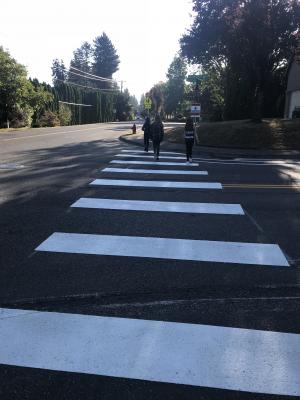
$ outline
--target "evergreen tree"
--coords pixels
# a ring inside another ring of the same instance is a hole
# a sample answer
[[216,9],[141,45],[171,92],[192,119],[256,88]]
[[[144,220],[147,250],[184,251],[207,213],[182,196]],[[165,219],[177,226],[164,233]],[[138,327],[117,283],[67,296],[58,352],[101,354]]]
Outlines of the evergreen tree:
[[51,67],[52,71],[53,84],[56,85],[60,84],[61,82],[65,82],[67,79],[67,73],[63,60],[54,59]]
[[[80,48],[76,49],[73,53],[73,57],[70,63],[70,69],[68,75],[68,81],[76,83],[87,86],[92,86],[94,81],[86,77],[78,76],[80,75],[84,75],[84,72],[91,73],[92,69],[92,47],[88,42],[84,42]],[[76,69],[72,69],[72,67],[75,68]]]
[[[96,37],[94,41],[93,54],[93,62],[92,69],[94,74],[102,77],[111,79],[113,74],[118,70],[119,61],[119,57],[114,46],[111,41],[105,33],[100,36]],[[97,87],[104,88],[110,88],[111,84],[107,82],[100,82],[96,81]]]

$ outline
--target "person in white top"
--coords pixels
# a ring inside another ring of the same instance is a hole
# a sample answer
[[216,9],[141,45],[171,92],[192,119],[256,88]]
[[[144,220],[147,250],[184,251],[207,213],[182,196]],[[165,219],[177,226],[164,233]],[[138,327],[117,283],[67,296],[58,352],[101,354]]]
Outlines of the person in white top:
[[190,117],[188,117],[186,121],[184,133],[185,142],[186,146],[186,152],[187,162],[192,162],[192,151],[194,143],[194,126],[193,119]]

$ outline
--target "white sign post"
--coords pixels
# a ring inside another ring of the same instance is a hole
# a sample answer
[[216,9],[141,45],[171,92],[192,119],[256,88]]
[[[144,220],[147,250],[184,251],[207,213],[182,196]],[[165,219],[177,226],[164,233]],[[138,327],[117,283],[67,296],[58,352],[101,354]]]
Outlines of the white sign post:
[[191,106],[191,116],[193,120],[194,126],[194,133],[196,139],[196,124],[197,120],[200,121],[201,117],[201,105],[197,104]]

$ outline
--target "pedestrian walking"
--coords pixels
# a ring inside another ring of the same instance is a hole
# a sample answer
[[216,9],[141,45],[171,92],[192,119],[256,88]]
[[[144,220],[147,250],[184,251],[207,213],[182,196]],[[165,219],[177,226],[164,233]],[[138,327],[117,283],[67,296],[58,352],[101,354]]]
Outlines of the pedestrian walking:
[[136,129],[136,124],[134,123],[132,127],[132,134],[136,134],[137,128]]
[[154,155],[154,159],[159,161],[160,144],[163,139],[164,135],[164,128],[159,115],[155,116],[155,120],[151,125],[151,133],[153,145]]
[[184,133],[185,142],[186,146],[186,152],[187,162],[192,162],[192,151],[194,143],[194,123],[192,118],[190,117],[188,117],[186,121]]
[[150,135],[150,131],[151,127],[150,118],[147,116],[144,123],[142,127],[143,133],[144,131],[144,149],[147,153],[148,152],[149,146]]

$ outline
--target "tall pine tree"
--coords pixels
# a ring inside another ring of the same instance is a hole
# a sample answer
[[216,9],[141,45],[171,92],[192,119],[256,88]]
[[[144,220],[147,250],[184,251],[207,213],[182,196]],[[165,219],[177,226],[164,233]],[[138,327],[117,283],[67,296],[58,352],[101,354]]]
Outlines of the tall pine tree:
[[55,86],[67,80],[67,74],[63,60],[54,59],[52,65],[51,70],[52,68],[52,73],[53,83]]
[[[76,49],[73,53],[73,57],[70,63],[70,70],[68,74],[68,81],[79,84],[87,86],[92,86],[92,81],[87,78],[78,75],[84,75],[84,72],[91,73],[92,69],[92,47],[88,42],[84,42],[80,48]],[[79,72],[78,70],[83,71]]]
[[[94,59],[92,67],[93,73],[98,76],[111,79],[113,74],[118,70],[118,66],[120,62],[119,57],[114,46],[108,36],[104,33],[100,36],[96,37],[94,41],[93,58]],[[112,83],[106,82],[101,82],[97,82],[97,86],[101,88],[110,88]]]

